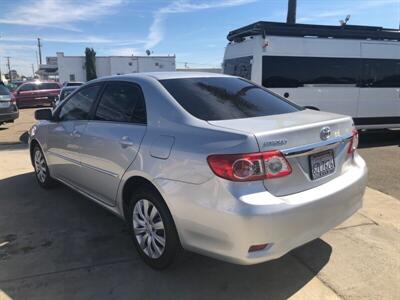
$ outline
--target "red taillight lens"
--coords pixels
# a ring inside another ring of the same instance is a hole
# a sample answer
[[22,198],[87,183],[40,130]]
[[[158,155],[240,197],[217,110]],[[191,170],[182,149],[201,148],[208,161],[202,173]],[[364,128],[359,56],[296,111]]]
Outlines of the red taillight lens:
[[210,167],[215,174],[220,177],[233,181],[252,181],[285,176],[291,174],[291,169],[290,165],[280,151],[269,151],[267,152],[245,154],[210,155],[207,159]]
[[353,129],[352,138],[349,144],[349,146],[348,153],[350,154],[354,153],[358,146],[359,140],[359,135],[357,130],[355,129]]
[[15,104],[14,105],[16,104],[16,99],[14,95],[11,95],[11,104]]

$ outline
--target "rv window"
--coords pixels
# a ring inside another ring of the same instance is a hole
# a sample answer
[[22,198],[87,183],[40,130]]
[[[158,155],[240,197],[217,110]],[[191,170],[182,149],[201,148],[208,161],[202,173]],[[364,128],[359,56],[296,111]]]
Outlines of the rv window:
[[375,87],[400,87],[400,60],[382,59],[364,59],[363,77],[362,86]]
[[289,87],[312,86],[336,85],[349,86],[356,86],[360,71],[360,64],[359,60],[350,58],[332,58],[310,57],[293,57],[271,56],[263,56],[263,71],[262,82],[265,87]]
[[252,64],[251,66],[253,56],[249,56],[247,57],[242,57],[231,59],[225,60],[224,63],[224,74],[232,75],[234,76],[238,76],[250,80],[251,78]]

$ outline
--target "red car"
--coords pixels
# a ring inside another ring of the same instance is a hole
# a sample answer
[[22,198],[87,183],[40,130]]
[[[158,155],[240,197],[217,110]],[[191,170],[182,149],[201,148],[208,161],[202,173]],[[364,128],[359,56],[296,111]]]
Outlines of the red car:
[[47,105],[54,105],[56,99],[60,91],[61,86],[59,83],[50,81],[37,81],[33,82],[28,82],[24,83],[17,88],[13,93],[16,99],[19,108],[23,107],[27,107]]

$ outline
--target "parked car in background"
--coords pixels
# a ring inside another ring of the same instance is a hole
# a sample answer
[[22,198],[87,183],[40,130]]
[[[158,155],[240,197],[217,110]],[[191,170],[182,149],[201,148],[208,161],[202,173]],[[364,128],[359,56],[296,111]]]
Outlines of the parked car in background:
[[57,97],[58,97],[61,87],[59,83],[50,81],[37,81],[33,82],[28,82],[21,85],[14,91],[14,95],[16,99],[19,108],[24,107],[28,107],[48,105],[53,106]]
[[56,106],[62,101],[69,95],[79,87],[80,86],[64,86],[60,91],[59,95],[56,100],[54,106]]
[[292,249],[318,237],[347,219],[361,207],[367,178],[367,169],[364,161],[357,153],[358,136],[351,117],[302,108],[245,79],[219,74],[176,72],[162,72],[103,77],[81,87],[53,110],[48,109],[36,110],[35,117],[41,121],[29,130],[31,159],[39,185],[45,188],[50,187],[54,179],[64,183],[126,220],[136,248],[146,263],[155,268],[165,268],[172,262],[182,247],[197,252],[238,264],[255,264],[280,257]]
[[78,86],[80,86],[84,84],[84,82],[68,81],[67,81],[63,83],[63,87]]
[[16,100],[12,93],[10,92],[4,84],[0,84],[0,125],[4,124],[5,123],[12,123],[13,121],[19,117],[19,113],[18,108],[16,104]]

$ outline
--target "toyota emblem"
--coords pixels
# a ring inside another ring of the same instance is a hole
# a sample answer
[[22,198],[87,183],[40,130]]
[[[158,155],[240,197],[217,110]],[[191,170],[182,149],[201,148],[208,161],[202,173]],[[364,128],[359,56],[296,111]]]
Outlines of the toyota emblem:
[[320,136],[321,140],[326,140],[330,137],[331,133],[331,131],[330,127],[326,126],[322,128],[320,132]]

